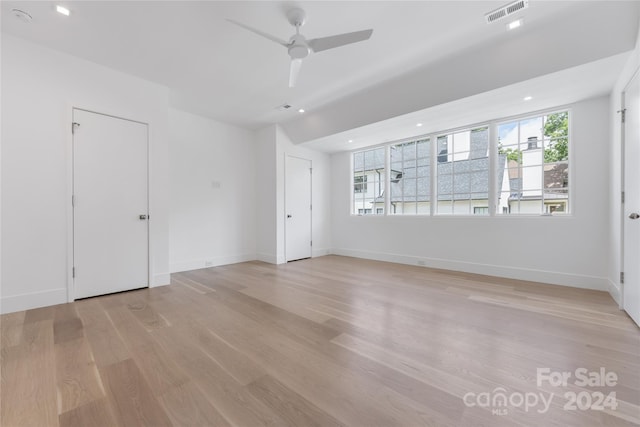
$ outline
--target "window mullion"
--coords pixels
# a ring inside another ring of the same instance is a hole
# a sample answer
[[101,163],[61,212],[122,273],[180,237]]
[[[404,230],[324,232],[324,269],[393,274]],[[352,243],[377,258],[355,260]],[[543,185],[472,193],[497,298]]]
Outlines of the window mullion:
[[436,214],[437,204],[437,184],[437,170],[438,166],[437,149],[437,134],[433,134],[429,136],[430,144],[430,178],[430,216],[434,216]]
[[489,148],[488,146],[489,154],[489,181],[488,196],[489,216],[496,216],[498,205],[498,199],[497,192],[502,190],[497,187],[498,179],[497,180],[498,169],[498,141],[495,122],[491,122],[488,130]]
[[419,164],[421,164],[421,159],[419,159],[418,145],[418,141],[416,141],[415,146],[415,158],[414,167],[416,172],[415,175],[415,189],[414,193],[415,197],[415,204],[414,208],[415,210],[415,214],[418,215],[420,211],[419,208],[419,189],[420,175],[419,170],[420,172]]
[[391,167],[390,154],[391,146],[387,145],[385,148],[385,179],[384,202],[384,210],[383,215],[386,216],[390,213],[391,198],[391,181],[390,177],[391,173]]

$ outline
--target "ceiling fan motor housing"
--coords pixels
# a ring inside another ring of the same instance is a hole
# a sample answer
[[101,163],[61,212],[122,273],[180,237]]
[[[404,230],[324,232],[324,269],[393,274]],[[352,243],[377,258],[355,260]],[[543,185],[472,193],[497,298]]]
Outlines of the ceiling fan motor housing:
[[290,45],[288,48],[288,53],[292,59],[302,59],[308,56],[310,52],[310,48],[309,48],[305,39],[302,35],[294,35],[290,40]]

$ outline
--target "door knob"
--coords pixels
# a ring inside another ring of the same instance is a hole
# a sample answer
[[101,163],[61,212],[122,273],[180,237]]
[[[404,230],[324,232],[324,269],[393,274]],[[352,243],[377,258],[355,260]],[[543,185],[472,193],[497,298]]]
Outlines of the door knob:
[[287,214],[287,218],[292,218],[292,215],[291,214]]
[[147,219],[147,215],[141,214],[140,216],[139,214],[139,219],[141,220],[145,220]]
[[633,220],[640,218],[640,214],[639,214],[635,212],[629,215],[629,218]]

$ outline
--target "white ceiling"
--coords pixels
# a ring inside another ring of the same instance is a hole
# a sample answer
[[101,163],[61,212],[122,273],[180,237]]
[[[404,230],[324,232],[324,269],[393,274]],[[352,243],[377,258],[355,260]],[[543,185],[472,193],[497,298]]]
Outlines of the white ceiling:
[[[438,105],[324,137],[304,143],[306,147],[330,153],[353,150],[384,143],[408,139],[463,127],[470,127],[490,121],[563,106],[594,97],[608,95],[615,82],[631,53],[624,53],[597,61],[503,87],[490,91]],[[530,96],[530,100],[523,99]]]
[[[2,31],[170,87],[172,105],[182,109],[256,130],[270,123],[282,123],[295,143],[321,139],[375,122],[463,98],[607,57],[632,49],[638,29],[639,2],[555,1],[530,0],[530,7],[516,15],[525,19],[525,26],[507,33],[504,20],[490,25],[485,24],[484,14],[504,5],[506,1],[346,1],[284,2],[260,1],[71,1],[47,2],[1,1]],[[288,56],[285,48],[226,22],[230,18],[285,39],[295,32],[285,18],[285,11],[295,5],[305,8],[308,18],[301,32],[311,38],[371,28],[375,31],[368,41],[312,55],[304,61],[296,89],[288,88]],[[34,17],[30,24],[23,23],[10,14],[12,8],[23,9]],[[510,52],[509,63],[483,63],[482,58],[502,58]],[[55,12],[56,3],[71,9],[71,16],[65,17]],[[275,107],[286,102],[294,105],[294,111],[276,112]],[[429,81],[414,91],[416,76],[427,75]],[[453,79],[444,84],[440,81],[443,71]],[[300,106],[308,110],[303,116],[295,112]],[[465,79],[464,85],[452,78],[457,75]],[[447,93],[440,96],[424,96],[438,91]],[[466,64],[465,58],[475,58],[475,62]],[[469,70],[474,71],[474,79],[468,79]]]

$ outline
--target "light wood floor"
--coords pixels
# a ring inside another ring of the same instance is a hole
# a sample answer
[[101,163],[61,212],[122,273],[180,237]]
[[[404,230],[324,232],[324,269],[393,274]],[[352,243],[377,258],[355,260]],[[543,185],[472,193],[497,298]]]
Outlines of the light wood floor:
[[[1,426],[261,426],[265,425],[314,426],[625,426],[640,422],[640,331],[606,293],[508,280],[342,257],[329,256],[277,266],[251,262],[172,275],[172,286],[128,292],[1,316],[2,354]],[[492,415],[490,408],[467,407],[462,397],[473,403],[473,393],[494,393],[499,386],[508,397],[516,393],[554,394],[548,413],[509,405],[506,415]],[[536,385],[536,368],[573,372],[580,367],[616,372],[618,379],[616,387],[590,387]],[[566,392],[617,392],[618,410],[564,410]]]

